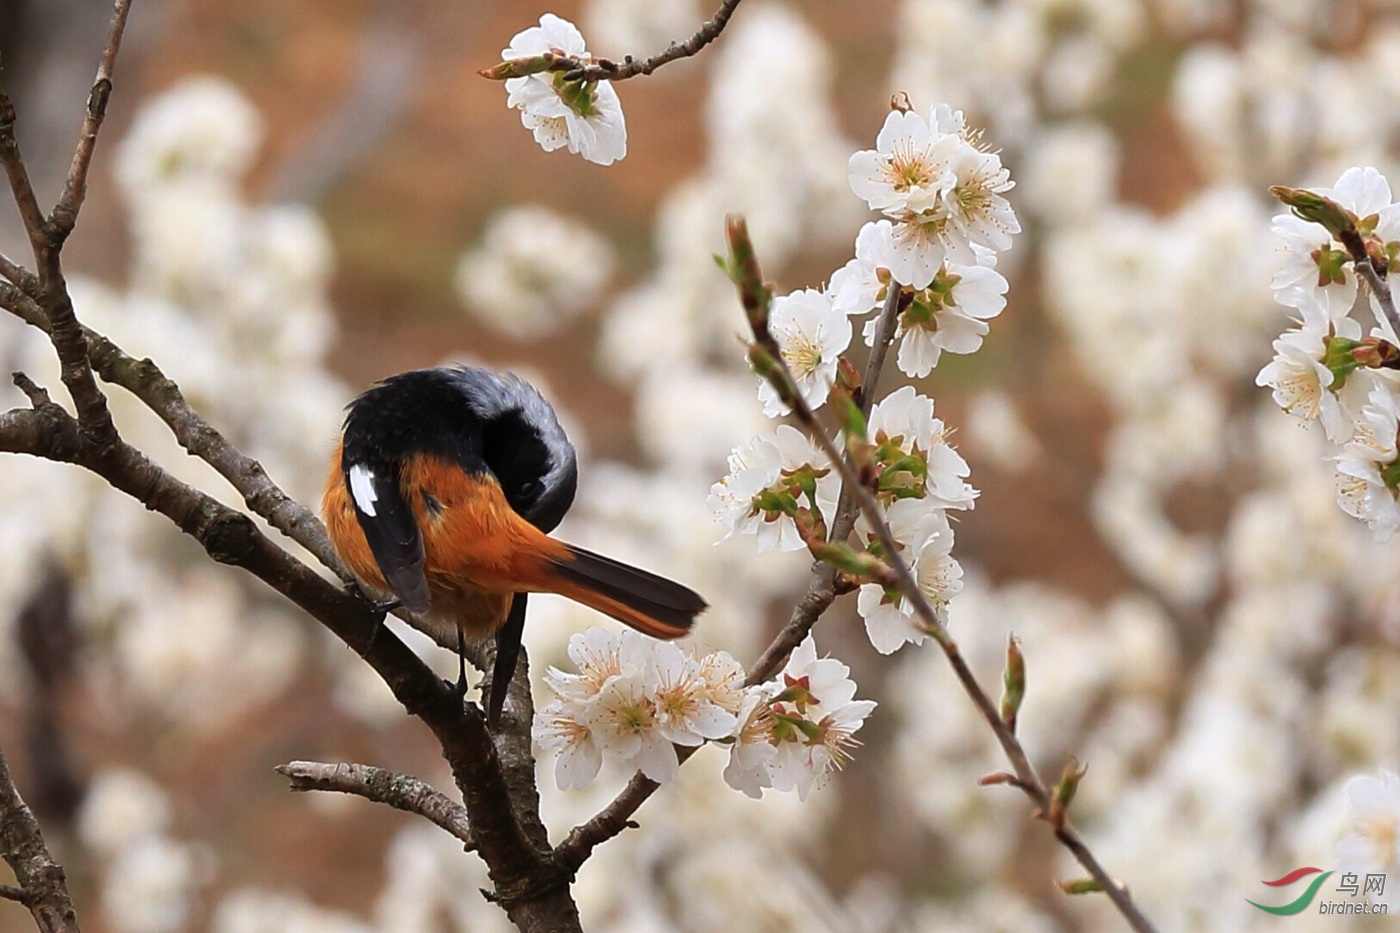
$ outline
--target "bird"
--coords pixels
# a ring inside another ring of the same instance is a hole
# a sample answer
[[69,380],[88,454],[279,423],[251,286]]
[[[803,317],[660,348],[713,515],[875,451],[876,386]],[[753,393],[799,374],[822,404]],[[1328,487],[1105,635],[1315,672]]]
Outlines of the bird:
[[529,592],[560,593],[655,638],[669,640],[685,636],[708,604],[697,592],[666,578],[550,537],[573,503],[578,485],[577,455],[548,400],[520,376],[471,365],[459,364],[408,371],[384,378],[348,404],[340,439],[332,454],[321,509],[332,544],[358,583],[393,598],[375,607],[384,611],[402,606],[419,627],[445,645],[455,636],[460,660],[459,693],[465,693],[465,641],[495,637],[496,648],[488,710],[488,725],[496,727],[518,658]]

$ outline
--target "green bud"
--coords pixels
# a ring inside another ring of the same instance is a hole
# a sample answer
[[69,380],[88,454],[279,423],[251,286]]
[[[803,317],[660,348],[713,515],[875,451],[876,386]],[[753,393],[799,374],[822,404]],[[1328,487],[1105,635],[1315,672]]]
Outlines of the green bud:
[[1393,492],[1400,488],[1400,459],[1380,467],[1380,474],[1387,488]]
[[1367,354],[1363,347],[1364,342],[1330,335],[1324,338],[1324,352],[1322,363],[1333,373],[1334,381],[1330,388],[1334,391],[1339,390],[1344,386],[1350,374],[1363,365],[1357,354],[1360,349],[1363,357]]
[[1079,763],[1075,758],[1071,757],[1065,766],[1055,790],[1051,808],[1066,811],[1077,793],[1078,786],[1087,772],[1087,765],[1080,767]]
[[1340,241],[1347,235],[1355,236],[1357,232],[1357,218],[1335,201],[1310,191],[1282,186],[1272,186],[1269,193],[1292,208],[1294,214],[1303,220],[1320,224]]
[[764,283],[762,274],[744,217],[737,214],[731,214],[726,217],[726,235],[730,248],[730,263],[731,277],[738,287],[742,303],[755,337],[762,342],[770,342],[768,327],[768,316],[772,298],[772,289]]
[[1349,254],[1343,250],[1334,249],[1329,245],[1324,245],[1310,254],[1318,267],[1319,273],[1317,283],[1319,288],[1325,287],[1330,284],[1345,284],[1346,280],[1345,266],[1352,261]]
[[1102,892],[1103,888],[1098,881],[1092,878],[1082,878],[1057,882],[1057,886],[1065,893],[1071,895],[1077,895]]
[[559,57],[550,52],[536,56],[504,61],[494,66],[478,70],[478,75],[493,80],[501,80],[532,75],[548,71]]
[[1010,731],[1015,733],[1018,713],[1025,695],[1026,685],[1026,676],[1025,661],[1019,641],[1013,634],[1008,639],[1005,665],[1003,673],[1003,691],[1000,703],[1000,716]]

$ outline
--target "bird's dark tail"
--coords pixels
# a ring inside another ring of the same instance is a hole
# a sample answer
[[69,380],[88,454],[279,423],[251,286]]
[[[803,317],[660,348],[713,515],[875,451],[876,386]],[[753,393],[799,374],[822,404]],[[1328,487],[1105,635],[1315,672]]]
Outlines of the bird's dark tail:
[[707,606],[705,600],[691,589],[646,571],[567,544],[564,556],[549,560],[554,591],[608,615],[650,636],[661,639],[676,639],[688,633],[697,617]]

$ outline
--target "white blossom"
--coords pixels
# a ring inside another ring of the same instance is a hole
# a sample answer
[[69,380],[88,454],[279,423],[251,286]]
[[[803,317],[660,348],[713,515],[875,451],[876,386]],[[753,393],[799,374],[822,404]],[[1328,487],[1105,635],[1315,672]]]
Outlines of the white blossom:
[[852,748],[859,744],[853,737],[877,704],[873,701],[854,701],[856,685],[849,677],[849,666],[833,658],[817,658],[815,642],[810,633],[795,651],[778,677],[782,689],[772,706],[775,719],[774,736],[777,751],[769,765],[773,789],[780,791],[795,790],[804,801],[813,787],[831,771],[840,769],[850,757]]
[[582,789],[596,777],[605,759],[643,772],[651,779],[663,783],[675,777],[679,764],[674,745],[694,746],[730,735],[736,729],[743,669],[726,653],[699,659],[672,643],[654,641],[630,630],[615,634],[596,627],[570,637],[568,652],[577,669],[577,674],[550,668],[545,681],[556,697],[535,715],[534,734],[541,748],[556,751],[555,778],[560,789]]
[[[982,265],[967,266],[948,262],[929,287],[915,292],[908,308],[900,314],[896,336],[901,341],[896,361],[900,370],[911,377],[922,378],[928,375],[937,364],[943,351],[960,354],[976,353],[990,328],[986,321],[1000,314],[1006,303],[1007,280],[993,269]],[[873,318],[865,324],[863,335],[867,345],[873,346],[879,320]],[[982,251],[981,256],[990,256],[989,251]]]
[[[800,394],[808,406],[815,409],[824,403],[835,381],[839,357],[848,347],[852,338],[852,327],[846,314],[834,308],[830,299],[819,290],[806,289],[773,299],[769,320],[769,327]],[[778,417],[788,413],[788,408],[781,400],[771,383],[764,380],[758,389],[765,416]]]
[[[507,105],[520,110],[522,122],[546,152],[565,147],[589,161],[608,166],[626,155],[626,126],[618,97],[610,82],[604,81],[585,85],[578,82],[564,82],[561,73],[546,72],[506,80]],[[573,24],[548,12],[541,17],[539,26],[529,28],[517,34],[502,52],[503,60],[527,58],[556,51],[590,62],[582,35]]]
[[934,131],[924,117],[916,112],[895,110],[889,113],[877,137],[875,150],[862,150],[851,156],[849,163],[851,189],[875,210],[898,214],[908,211],[918,214],[938,208],[941,196],[954,181],[951,169],[953,159],[958,153],[961,140],[954,134]]
[[[899,499],[889,507],[887,518],[896,542],[902,546],[901,557],[911,569],[919,589],[937,615],[940,624],[946,623],[950,600],[962,589],[962,569],[951,555],[953,534],[943,510],[935,506],[927,499]],[[906,643],[921,644],[926,636],[912,602],[876,583],[866,583],[861,586],[857,598],[857,611],[864,620],[867,633],[873,646],[882,654],[890,654]]]
[[[1288,306],[1299,308],[1308,300],[1329,302],[1345,315],[1356,295],[1357,281],[1344,247],[1332,239],[1328,231],[1318,224],[1303,220],[1289,212],[1274,217],[1273,230],[1284,240],[1285,248],[1283,262],[1272,283],[1277,300]],[[1362,220],[1375,214],[1374,234],[1384,243],[1400,240],[1400,205],[1393,204],[1390,186],[1376,168],[1353,168],[1346,169],[1332,188],[1315,189],[1317,194],[1332,199]]]
[[926,467],[925,481],[915,494],[929,496],[943,508],[972,509],[979,492],[964,480],[971,473],[966,461],[947,442],[947,430],[942,420],[934,417],[934,403],[932,399],[917,393],[913,387],[905,385],[874,405],[866,427],[872,443],[878,445],[889,443],[899,450],[922,460]]
[[1333,389],[1336,376],[1325,362],[1330,337],[1327,323],[1320,311],[1306,312],[1299,327],[1283,334],[1272,343],[1275,353],[1273,360],[1262,368],[1256,377],[1256,385],[1271,387],[1273,400],[1286,412],[1306,421],[1316,420],[1321,423],[1329,439],[1336,443],[1343,443],[1351,432],[1351,418],[1339,403],[1338,395]]
[[1392,883],[1400,872],[1400,778],[1395,773],[1382,769],[1377,777],[1358,775],[1347,782],[1345,790],[1349,805],[1349,821],[1334,850],[1338,871],[1354,873],[1360,876],[1376,873],[1387,875],[1385,890],[1374,900],[1393,906],[1400,904],[1400,887]]
[[754,799],[761,798],[763,789],[773,786],[769,767],[777,752],[773,737],[774,718],[771,703],[775,688],[773,684],[760,684],[745,690],[736,718],[739,725],[732,737],[729,759],[722,776],[728,785]]
[[[826,457],[803,432],[789,425],[780,425],[774,431],[759,435],[730,453],[728,476],[712,486],[707,502],[717,521],[727,527],[725,539],[739,533],[757,535],[757,548],[761,552],[775,548],[786,551],[806,546],[792,517],[763,507],[761,500],[765,492],[791,492],[784,476],[805,468],[824,475],[816,477],[816,497],[819,510],[827,523],[832,520],[840,481]],[[797,504],[810,506],[805,500]]]
[[[1020,224],[1004,194],[1015,185],[997,153],[983,151],[964,141],[951,166],[953,181],[943,198],[951,223],[961,236],[954,243],[965,242],[1002,252],[1012,247],[1012,235],[1020,232]],[[974,261],[970,251],[950,248],[949,257],[964,264]]]
[[832,275],[827,291],[833,307],[847,315],[863,315],[879,307],[886,299],[890,279],[889,268],[892,249],[892,224],[888,219],[865,223],[858,234],[855,243],[855,256]]
[[969,265],[975,263],[974,244],[1001,251],[1010,247],[1012,235],[1020,231],[1019,222],[1003,194],[1014,185],[997,155],[978,148],[969,137],[960,113],[943,106],[934,108],[928,120],[913,111],[889,113],[877,139],[877,149],[857,152],[849,161],[851,190],[893,221],[888,267],[896,281],[917,288],[928,287],[946,259]]

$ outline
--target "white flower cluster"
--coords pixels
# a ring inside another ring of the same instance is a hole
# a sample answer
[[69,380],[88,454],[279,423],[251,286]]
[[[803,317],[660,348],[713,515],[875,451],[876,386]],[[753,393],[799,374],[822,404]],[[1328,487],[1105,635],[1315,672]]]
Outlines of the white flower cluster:
[[[1348,514],[1367,523],[1379,540],[1388,540],[1400,527],[1400,454],[1397,450],[1397,408],[1400,404],[1400,379],[1390,370],[1363,366],[1364,354],[1377,352],[1376,340],[1393,347],[1398,341],[1375,296],[1368,293],[1376,323],[1365,343],[1362,324],[1349,315],[1358,295],[1358,277],[1347,250],[1321,226],[1284,213],[1274,219],[1274,229],[1285,242],[1285,259],[1272,281],[1276,301],[1301,315],[1297,325],[1274,341],[1275,358],[1258,373],[1256,384],[1271,387],[1274,400],[1281,408],[1305,421],[1319,421],[1329,442],[1340,449],[1333,454],[1338,505]],[[1334,201],[1354,216],[1362,234],[1392,253],[1400,244],[1400,205],[1393,202],[1389,183],[1375,168],[1351,168],[1344,172],[1334,187],[1314,192]]]
[[[998,251],[1009,248],[1020,224],[1002,194],[1013,185],[998,156],[978,147],[961,114],[945,106],[934,107],[928,119],[912,111],[891,111],[878,137],[877,149],[858,152],[849,159],[849,187],[887,218],[864,225],[856,240],[855,257],[835,273],[825,293],[807,289],[773,299],[769,328],[805,402],[815,408],[826,401],[853,333],[847,319],[875,311],[900,288],[898,367],[910,377],[925,377],[935,368],[942,352],[970,353],[979,349],[991,318],[1004,308],[1007,282],[994,268]],[[967,481],[969,466],[947,442],[948,429],[934,414],[934,401],[905,385],[873,407],[866,426],[883,476],[880,486],[895,536],[925,595],[942,617],[961,584],[961,569],[951,554],[953,535],[945,510],[971,508],[978,493]],[[784,425],[732,450],[728,475],[712,487],[708,503],[728,534],[754,534],[760,549],[798,550],[807,543],[803,534],[821,534],[830,520],[838,485],[830,463],[808,437]],[[861,587],[858,607],[874,646],[884,654],[923,638],[911,604],[894,592],[869,582]],[[764,380],[758,393],[769,418],[788,413],[770,384]],[[878,319],[870,319],[864,330],[867,343],[873,344]]]
[[730,760],[723,777],[733,787],[757,799],[765,788],[796,792],[803,799],[824,775],[845,763],[855,735],[876,704],[854,700],[855,685],[841,661],[817,658],[815,644],[810,635],[793,654],[777,680],[745,689],[743,667],[724,651],[696,658],[673,644],[653,642],[630,630],[615,634],[595,627],[570,638],[568,653],[578,673],[550,668],[545,680],[556,698],[536,714],[535,735],[542,748],[557,751],[555,777],[560,789],[581,789],[594,781],[605,760],[639,771],[658,783],[672,781],[678,772],[677,746],[696,747],[710,740],[730,744]]
[[[610,82],[565,82],[561,72],[545,72],[506,79],[507,105],[521,111],[521,121],[545,151],[553,151],[562,147],[600,165],[609,165],[626,155],[626,126],[619,99]],[[561,53],[582,61],[591,61],[583,36],[573,24],[553,14],[543,14],[538,25],[519,32],[501,54],[504,61],[528,59],[550,53]]]

